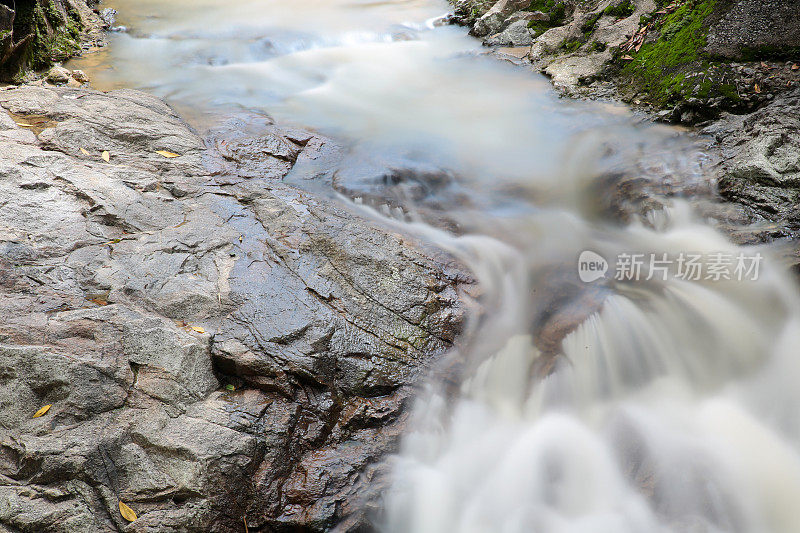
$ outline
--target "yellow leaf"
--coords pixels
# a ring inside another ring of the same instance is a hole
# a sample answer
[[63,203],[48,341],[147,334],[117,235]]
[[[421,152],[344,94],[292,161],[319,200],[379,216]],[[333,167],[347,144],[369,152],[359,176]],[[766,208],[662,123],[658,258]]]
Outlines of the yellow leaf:
[[48,404],[39,409],[33,416],[33,418],[38,418],[42,416],[48,412],[52,405]]
[[132,522],[137,519],[137,515],[129,506],[124,503],[120,501],[119,504],[119,509],[122,516],[126,521]]
[[32,124],[30,124],[20,123],[18,122],[15,124],[21,127],[23,127],[32,128],[36,126]]
[[87,150],[81,147],[80,149],[81,153],[87,156],[91,155],[90,154]]
[[160,151],[156,151],[156,153],[163,156],[164,157],[169,158],[173,158],[180,157],[180,155],[168,151],[158,150]]
[[198,333],[205,333],[205,329],[199,326],[191,326],[191,329]]
[[107,151],[103,151],[102,154],[102,159],[107,162],[110,162],[110,153]]

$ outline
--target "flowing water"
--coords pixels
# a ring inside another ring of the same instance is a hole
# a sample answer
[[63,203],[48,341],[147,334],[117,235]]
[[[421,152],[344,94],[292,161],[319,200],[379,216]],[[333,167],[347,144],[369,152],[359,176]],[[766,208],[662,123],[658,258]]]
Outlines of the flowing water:
[[[642,213],[623,224],[604,207],[630,176],[643,190],[660,191],[665,180],[695,192],[705,189],[703,148],[671,129],[645,125],[620,107],[560,100],[538,74],[482,55],[480,46],[461,29],[433,23],[449,6],[437,0],[173,0],[108,1],[129,31],[114,35],[110,49],[78,62],[101,88],[140,86],[168,99],[199,125],[245,110],[263,110],[283,122],[313,128],[338,139],[372,164],[437,170],[453,177],[455,186],[441,189],[422,182],[426,202],[404,198],[404,213],[394,223],[450,251],[469,266],[481,283],[483,312],[472,321],[455,357],[461,370],[457,382],[432,379],[417,400],[412,423],[394,463],[395,478],[378,528],[390,532],[484,532],[601,533],[696,532],[797,533],[800,527],[800,427],[800,357],[800,309],[794,285],[765,251],[737,248],[702,219],[686,201],[671,199],[636,204]],[[611,262],[607,276],[584,283],[578,277],[579,256],[588,249]],[[628,253],[646,257],[638,279],[614,273]],[[702,254],[704,271],[698,280],[677,269],[684,254]],[[764,253],[757,279],[753,270],[741,282],[732,264]],[[421,222],[437,208],[458,234]],[[729,260],[731,279],[712,274],[723,256]],[[666,254],[672,263],[666,271],[648,259]]]

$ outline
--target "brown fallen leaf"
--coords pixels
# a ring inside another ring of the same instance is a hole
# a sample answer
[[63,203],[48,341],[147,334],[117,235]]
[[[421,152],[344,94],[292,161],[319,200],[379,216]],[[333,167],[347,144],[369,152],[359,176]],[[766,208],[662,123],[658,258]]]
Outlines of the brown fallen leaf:
[[756,83],[754,88],[754,92],[757,93],[761,93],[761,88],[758,83]]
[[180,157],[180,155],[172,152],[160,150],[155,152],[164,157],[169,158],[173,158]]
[[623,55],[621,59],[623,60],[630,61],[634,60],[634,58],[632,56],[628,55]]
[[80,150],[81,153],[87,156],[91,155],[90,154],[87,150],[81,147]]
[[190,326],[190,328],[194,331],[198,333],[205,333],[205,329],[199,326]]
[[16,122],[16,125],[21,126],[19,127],[33,128],[36,126],[33,124],[28,124]]
[[37,418],[41,417],[49,411],[52,405],[48,404],[39,409],[33,416],[32,418]]
[[796,70],[800,70],[800,65],[796,64],[793,64],[791,68],[791,70],[796,71]]
[[107,162],[110,162],[110,153],[107,151],[103,151],[102,154],[102,159]]
[[119,507],[120,513],[124,519],[130,522],[134,522],[137,518],[136,513],[127,505],[120,500]]

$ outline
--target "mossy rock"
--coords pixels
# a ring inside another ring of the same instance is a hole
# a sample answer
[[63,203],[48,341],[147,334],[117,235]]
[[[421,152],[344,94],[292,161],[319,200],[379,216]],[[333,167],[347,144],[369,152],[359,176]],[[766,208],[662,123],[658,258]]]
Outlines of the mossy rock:
[[603,12],[603,14],[619,18],[626,18],[632,15],[636,11],[636,6],[632,0],[623,0],[615,5],[608,6]]
[[[787,35],[783,46],[764,47],[756,49],[738,48],[737,56],[722,56],[709,44],[720,27],[725,27],[728,35],[742,33],[740,41],[749,42],[747,27],[753,21],[745,20],[739,28],[731,22],[731,14],[751,0],[734,3],[729,0],[689,0],[667,15],[657,11],[641,18],[641,27],[647,27],[647,39],[638,51],[615,50],[615,59],[619,85],[627,88],[630,95],[637,94],[639,99],[661,108],[693,108],[699,118],[713,118],[720,110],[745,111],[751,107],[753,98],[740,92],[742,75],[736,71],[736,62],[759,61],[774,59],[792,59],[800,57],[800,48],[792,45],[797,36]],[[780,11],[764,15],[768,17],[783,17]],[[659,11],[666,5],[660,1]]]
[[66,60],[80,51],[82,26],[80,16],[64,0],[17,0],[11,18],[11,28],[1,28],[6,34],[6,43],[5,54],[0,48],[0,80],[9,81],[22,81],[28,72],[46,69],[55,62]]
[[543,12],[549,16],[549,20],[545,21],[531,21],[528,26],[534,33],[534,37],[537,37],[549,29],[563,25],[567,17],[566,5],[563,1],[551,0],[533,0],[526,10],[533,12]]
[[715,10],[717,0],[688,2],[672,13],[652,23],[650,31],[658,31],[659,35],[655,41],[644,44],[638,52],[629,52],[633,59],[623,58],[624,53],[617,52],[618,62],[625,62],[620,73],[622,77],[629,80],[637,89],[646,94],[651,103],[662,107],[677,104],[692,97],[703,99],[720,96],[731,98],[736,98],[735,86],[727,84],[723,79],[709,74],[718,62],[704,53],[709,27],[707,22]]

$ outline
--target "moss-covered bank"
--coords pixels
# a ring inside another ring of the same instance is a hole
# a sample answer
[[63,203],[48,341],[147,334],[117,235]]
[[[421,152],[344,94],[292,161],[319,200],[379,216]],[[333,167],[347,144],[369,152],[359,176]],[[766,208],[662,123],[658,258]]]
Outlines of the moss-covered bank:
[[5,19],[7,27],[0,27],[0,81],[22,81],[30,71],[43,70],[55,62],[68,59],[81,49],[81,35],[83,28],[80,16],[70,3],[60,0],[17,0],[13,9],[10,16]]
[[696,120],[715,116],[720,110],[743,111],[750,109],[770,93],[791,87],[793,82],[777,75],[778,66],[766,66],[767,72],[753,80],[742,74],[745,63],[753,63],[760,68],[764,61],[793,59],[799,56],[800,49],[790,45],[740,49],[734,58],[722,56],[709,47],[709,34],[735,3],[730,0],[685,0],[681,2],[662,1],[655,12],[642,17],[637,35],[616,51],[614,58],[616,69],[611,70],[629,93],[636,92],[640,99],[659,108],[691,108]]
[[727,65],[704,52],[709,28],[707,22],[714,13],[719,0],[705,0],[684,4],[672,13],[666,13],[662,10],[645,19],[640,31],[647,36],[657,34],[656,38],[642,44],[640,49],[626,50],[620,48],[616,60],[624,66],[620,70],[620,75],[645,94],[652,104],[659,106],[673,105],[691,98],[707,99],[712,98],[724,98],[727,104],[733,105],[740,99],[735,84],[728,79]]
[[[634,104],[649,105],[659,110],[659,116],[694,124],[715,117],[722,111],[749,112],[800,85],[800,10],[784,0],[531,0],[521,11],[507,15],[509,20],[527,19],[533,43],[527,58],[551,78],[557,88],[570,95],[619,97]],[[502,32],[511,22],[492,21],[493,32]],[[480,0],[457,0],[460,5],[471,5]],[[481,25],[485,15],[475,23]]]

